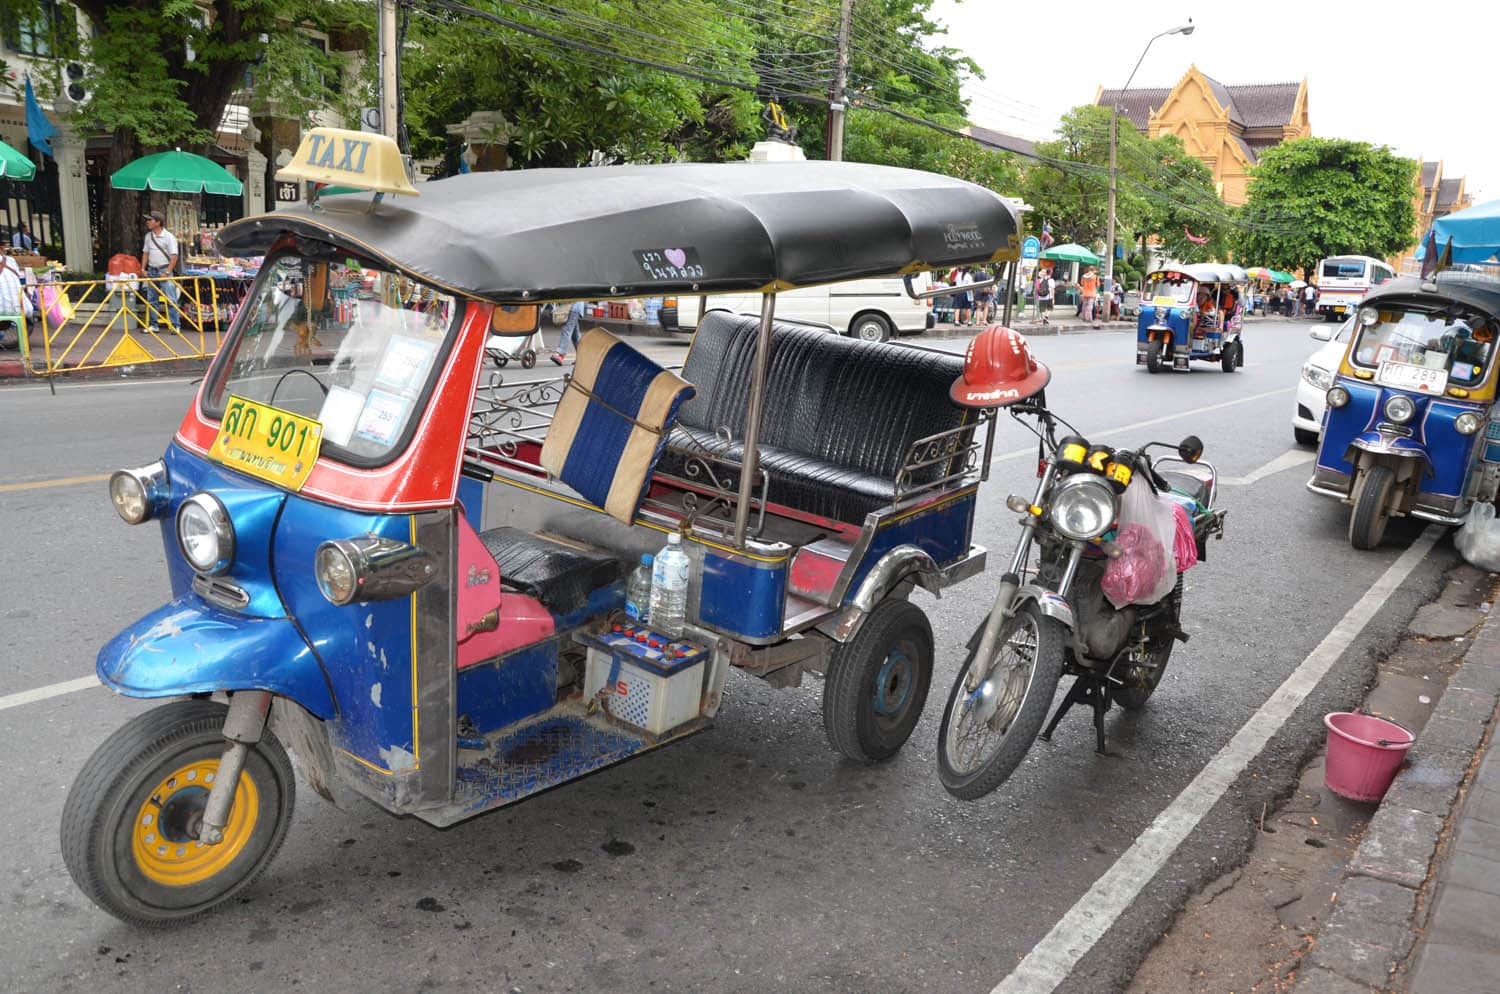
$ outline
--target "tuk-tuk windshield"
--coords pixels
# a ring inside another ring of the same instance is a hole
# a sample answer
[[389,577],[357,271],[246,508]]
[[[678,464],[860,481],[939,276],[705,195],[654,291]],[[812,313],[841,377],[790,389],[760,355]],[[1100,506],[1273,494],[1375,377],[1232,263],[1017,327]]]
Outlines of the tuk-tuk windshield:
[[1196,285],[1195,281],[1181,274],[1167,273],[1153,276],[1147,286],[1146,295],[1142,303],[1148,301],[1154,304],[1165,304],[1184,306],[1193,302],[1193,292]]
[[405,277],[349,258],[340,261],[312,260],[290,253],[268,260],[244,305],[249,312],[204,394],[205,413],[220,418],[230,394],[319,421],[323,429],[323,452],[356,465],[375,465],[391,457],[402,445],[421,407],[435,366],[459,307],[455,298]]
[[[1449,381],[1464,386],[1473,386],[1482,382],[1493,359],[1496,322],[1476,314],[1461,317],[1445,310],[1406,309],[1383,306],[1378,311],[1374,308],[1361,308],[1356,321],[1360,331],[1350,353],[1351,363],[1376,370],[1383,362],[1392,361],[1447,371]],[[1374,324],[1365,324],[1367,314],[1375,317]]]

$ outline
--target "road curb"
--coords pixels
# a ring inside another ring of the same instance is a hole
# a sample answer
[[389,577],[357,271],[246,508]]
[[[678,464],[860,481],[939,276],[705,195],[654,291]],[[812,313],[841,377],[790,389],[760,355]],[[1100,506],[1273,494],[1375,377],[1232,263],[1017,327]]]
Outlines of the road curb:
[[1439,844],[1472,777],[1500,703],[1500,620],[1493,611],[1484,621],[1400,771],[1372,819],[1347,866],[1332,911],[1298,977],[1295,994],[1365,994],[1392,989],[1392,976],[1404,967],[1416,943],[1431,894]]

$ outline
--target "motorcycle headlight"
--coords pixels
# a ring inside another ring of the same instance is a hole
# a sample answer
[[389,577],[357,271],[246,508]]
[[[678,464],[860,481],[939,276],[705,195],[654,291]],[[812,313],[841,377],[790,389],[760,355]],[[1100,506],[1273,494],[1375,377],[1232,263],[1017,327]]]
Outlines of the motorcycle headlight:
[[164,462],[158,461],[145,467],[116,471],[109,480],[109,491],[112,504],[122,519],[130,524],[139,524],[162,513],[167,507],[169,491],[167,471]]
[[1350,396],[1347,390],[1341,386],[1334,386],[1327,391],[1326,398],[1326,403],[1331,408],[1341,408],[1347,405],[1350,401]]
[[1388,398],[1384,405],[1383,411],[1388,420],[1397,424],[1403,424],[1411,420],[1416,412],[1416,405],[1408,396],[1397,394]]
[[1154,313],[1153,318],[1156,323],[1163,323],[1167,320],[1168,314],[1168,309],[1160,306],[1154,307]]
[[1117,515],[1116,496],[1104,477],[1079,472],[1064,479],[1053,492],[1049,514],[1051,522],[1058,532],[1070,539],[1081,540],[1096,538],[1110,528]]
[[1479,416],[1472,412],[1463,412],[1454,421],[1455,430],[1462,435],[1472,435],[1478,432],[1482,426],[1482,422]]
[[233,563],[235,551],[235,533],[227,511],[219,500],[209,493],[199,492],[186,499],[179,507],[176,518],[176,531],[180,549],[191,566],[200,573],[214,575],[225,573]]
[[1333,384],[1334,377],[1332,372],[1309,362],[1302,367],[1302,378],[1315,388],[1326,392]]

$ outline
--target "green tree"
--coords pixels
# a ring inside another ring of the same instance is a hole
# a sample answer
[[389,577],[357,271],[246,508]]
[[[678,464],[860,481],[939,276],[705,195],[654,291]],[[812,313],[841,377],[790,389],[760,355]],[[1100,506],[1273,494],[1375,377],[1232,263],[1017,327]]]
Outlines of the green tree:
[[[1033,208],[1031,219],[1036,227],[1049,221],[1056,242],[1076,242],[1085,246],[1101,246],[1107,232],[1107,208],[1110,109],[1086,104],[1068,111],[1060,121],[1055,140],[1036,144],[1037,160],[1027,168],[1024,184],[1024,197]],[[1131,182],[1117,183],[1117,232],[1136,230],[1147,215],[1150,207]],[[1154,161],[1145,141],[1127,122],[1118,131],[1120,175],[1133,177],[1139,169],[1131,162]]]
[[1311,137],[1282,143],[1266,151],[1253,172],[1243,216],[1246,226],[1235,241],[1241,257],[1278,269],[1311,271],[1321,258],[1339,254],[1361,254],[1380,258],[1398,254],[1414,243],[1413,187],[1418,163],[1398,156],[1388,148],[1355,141]]
[[1151,241],[1171,258],[1185,262],[1197,262],[1226,258],[1230,248],[1233,208],[1219,200],[1209,166],[1188,155],[1180,138],[1167,134],[1145,142],[1142,156],[1135,159],[1128,180],[1144,202],[1144,211],[1133,224],[1137,245]]
[[855,108],[849,114],[846,123],[844,156],[847,161],[870,162],[930,171],[966,180],[1001,193],[1014,194],[1020,189],[1020,170],[1014,155],[986,148],[971,139],[957,137],[880,112]]

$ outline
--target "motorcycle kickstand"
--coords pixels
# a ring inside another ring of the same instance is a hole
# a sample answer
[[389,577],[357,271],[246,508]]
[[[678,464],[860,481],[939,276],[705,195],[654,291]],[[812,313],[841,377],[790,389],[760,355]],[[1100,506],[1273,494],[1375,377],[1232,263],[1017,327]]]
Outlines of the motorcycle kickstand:
[[1077,676],[1051,720],[1038,739],[1049,742],[1053,733],[1063,717],[1075,703],[1087,703],[1091,705],[1096,739],[1096,753],[1108,756],[1104,726],[1104,718],[1109,706],[1109,698],[1103,682],[1091,674],[1084,673]]

